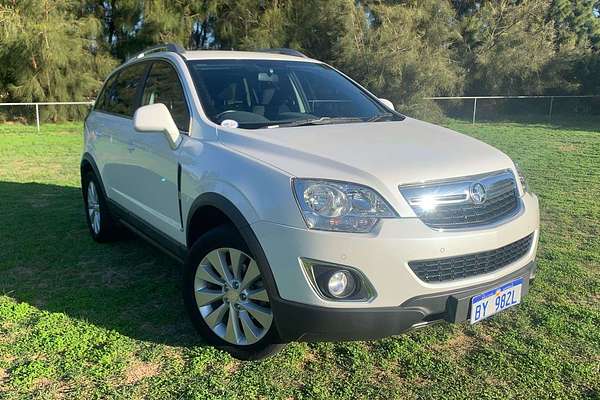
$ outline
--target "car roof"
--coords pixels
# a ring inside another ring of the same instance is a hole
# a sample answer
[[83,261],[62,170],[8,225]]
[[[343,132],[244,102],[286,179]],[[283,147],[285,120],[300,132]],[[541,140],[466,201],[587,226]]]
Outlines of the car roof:
[[240,60],[270,60],[293,61],[320,63],[319,61],[306,57],[293,56],[275,53],[263,52],[239,51],[209,50],[197,50],[195,51],[187,51],[181,54],[186,60],[204,60],[217,59]]

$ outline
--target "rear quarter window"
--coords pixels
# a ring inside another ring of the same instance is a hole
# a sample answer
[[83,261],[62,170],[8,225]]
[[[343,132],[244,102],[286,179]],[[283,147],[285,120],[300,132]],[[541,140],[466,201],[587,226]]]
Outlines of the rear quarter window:
[[118,74],[116,73],[109,77],[98,96],[94,106],[94,110],[101,111],[105,111],[108,103],[108,97],[111,91],[111,89],[115,81]]

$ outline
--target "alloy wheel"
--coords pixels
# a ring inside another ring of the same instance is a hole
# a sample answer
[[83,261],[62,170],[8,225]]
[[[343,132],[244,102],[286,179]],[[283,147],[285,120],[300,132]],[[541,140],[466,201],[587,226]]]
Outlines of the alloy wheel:
[[250,345],[256,343],[266,335],[270,328],[273,320],[273,316],[263,278],[255,260],[244,252],[231,248],[221,248],[210,251],[202,260],[195,273],[194,286],[195,299],[199,310],[205,322],[216,335],[229,343],[236,345]]
[[98,193],[94,182],[90,181],[88,185],[87,196],[87,209],[90,222],[93,231],[97,236],[100,232],[101,224],[101,219],[99,199]]

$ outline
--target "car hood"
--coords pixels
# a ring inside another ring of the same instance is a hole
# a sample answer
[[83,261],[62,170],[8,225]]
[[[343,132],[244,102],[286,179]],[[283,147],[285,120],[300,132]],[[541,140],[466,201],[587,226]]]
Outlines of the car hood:
[[505,169],[515,169],[512,161],[504,154],[493,147],[473,138],[442,127],[409,118],[401,121],[344,124],[251,130],[226,130],[219,127],[219,138],[224,145],[276,167],[296,177],[335,179],[360,183],[381,189],[385,188],[396,193],[398,185],[471,175]]

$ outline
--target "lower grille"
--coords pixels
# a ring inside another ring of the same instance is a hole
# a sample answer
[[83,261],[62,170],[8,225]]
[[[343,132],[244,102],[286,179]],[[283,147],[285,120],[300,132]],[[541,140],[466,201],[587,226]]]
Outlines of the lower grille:
[[533,233],[526,237],[510,244],[494,250],[460,256],[427,260],[412,261],[408,263],[413,272],[422,280],[426,282],[440,282],[465,278],[496,271],[516,261],[526,255],[531,247],[533,239]]

